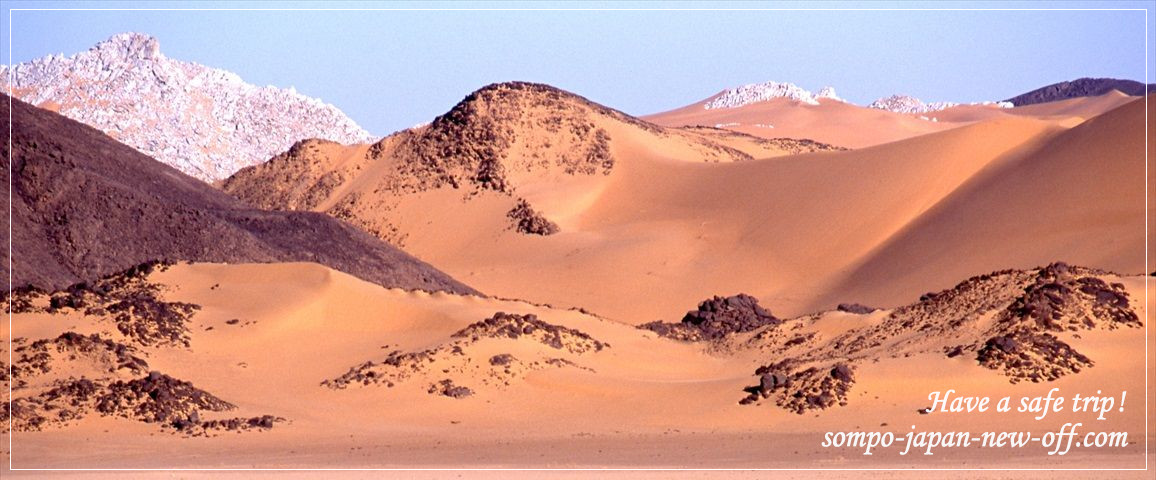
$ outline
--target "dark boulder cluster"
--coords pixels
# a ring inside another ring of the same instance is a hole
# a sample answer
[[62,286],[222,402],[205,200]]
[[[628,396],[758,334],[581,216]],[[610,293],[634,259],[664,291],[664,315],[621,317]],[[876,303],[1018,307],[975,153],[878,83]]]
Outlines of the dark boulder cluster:
[[473,395],[474,392],[468,387],[455,385],[451,379],[445,379],[430,385],[426,393],[458,399],[464,398]]
[[16,431],[39,431],[47,428],[66,425],[93,412],[101,415],[125,418],[159,425],[163,428],[170,428],[187,435],[201,435],[213,430],[247,430],[272,427],[274,422],[284,421],[283,418],[266,415],[250,418],[201,420],[201,412],[219,412],[233,410],[235,406],[187,382],[153,371],[144,376],[127,381],[102,379],[74,378],[58,381],[40,394],[13,399],[10,410],[6,403],[0,413],[0,420],[6,428],[10,417]]
[[135,342],[145,346],[156,345],[189,346],[189,333],[186,322],[201,308],[197,305],[181,302],[171,302],[161,299],[162,287],[147,281],[147,276],[156,270],[168,268],[172,263],[157,261],[149,261],[92,282],[81,282],[51,294],[47,313],[59,313],[75,310],[82,311],[86,315],[99,316],[115,323],[120,332]]
[[559,227],[553,222],[547,219],[531,207],[527,201],[523,199],[519,199],[515,207],[508,212],[506,216],[513,224],[513,228],[520,233],[545,236],[554,234],[559,232]]
[[855,381],[852,367],[842,362],[825,367],[811,367],[800,370],[791,359],[758,368],[755,374],[759,376],[759,384],[746,389],[748,395],[738,402],[743,405],[756,403],[764,399],[772,399],[777,406],[801,415],[809,410],[822,410],[836,405],[846,406],[848,391]]
[[879,309],[856,303],[840,303],[837,307],[838,311],[862,315],[871,313],[876,311]]
[[1106,282],[1088,270],[1058,262],[1039,269],[1033,280],[1009,306],[998,314],[989,338],[977,350],[976,360],[985,367],[1004,371],[1012,383],[1024,380],[1035,382],[1054,380],[1064,375],[1078,372],[1093,365],[1093,361],[1056,337],[1054,333],[1102,328],[1141,327],[1142,323],[1130,304],[1123,284]]
[[286,422],[285,418],[269,415],[264,415],[252,417],[236,417],[223,419],[201,420],[199,412],[195,411],[186,418],[175,420],[169,425],[176,431],[189,436],[206,436],[216,431],[226,431],[237,432],[257,430],[267,430],[273,428],[275,423]]
[[116,381],[106,387],[107,392],[96,401],[95,408],[99,413],[137,419],[144,422],[168,424],[185,419],[195,411],[220,411],[233,410],[235,406],[205,391],[195,387],[191,383],[174,378],[154,370],[146,376],[129,381]]
[[992,369],[1002,369],[1013,384],[1023,380],[1035,383],[1055,380],[1067,374],[1079,372],[1094,365],[1093,361],[1050,333],[1032,333],[1024,331],[1019,331],[1011,334],[992,337],[978,350],[976,358],[980,365]]
[[715,297],[702,301],[696,310],[689,311],[680,323],[674,324],[657,321],[641,325],[639,328],[653,331],[664,337],[687,341],[713,340],[723,338],[731,334],[751,331],[767,325],[776,325],[782,322],[758,304],[758,299],[742,293],[729,297]]

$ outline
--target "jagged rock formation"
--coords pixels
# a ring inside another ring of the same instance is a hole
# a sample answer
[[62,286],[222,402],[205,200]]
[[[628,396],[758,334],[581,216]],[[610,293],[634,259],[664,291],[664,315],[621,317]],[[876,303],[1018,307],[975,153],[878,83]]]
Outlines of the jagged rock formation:
[[1004,100],[1017,106],[1022,106],[1080,97],[1099,96],[1115,90],[1131,96],[1141,96],[1151,92],[1156,88],[1156,84],[1145,84],[1136,81],[1110,78],[1082,78],[1071,81],[1065,81],[1045,86]]
[[735,108],[754,103],[766,101],[777,98],[785,98],[807,104],[818,105],[820,99],[829,99],[839,101],[844,101],[836,95],[833,87],[824,87],[817,93],[813,93],[792,83],[783,83],[771,81],[758,84],[748,84],[726,90],[704,105],[704,109]]
[[[384,286],[470,294],[476,292],[428,265],[348,225],[322,214],[255,211],[211,186],[187,176],[116,141],[101,132],[60,115],[14,100],[10,112],[8,99],[0,95],[0,131],[12,129],[11,152],[7,141],[0,148],[5,165],[0,168],[0,196],[12,196],[13,287],[33,285],[49,290],[98,278],[151,260],[226,262],[261,262],[306,261],[319,263]],[[4,258],[3,288],[8,288],[8,258]]]
[[285,88],[251,86],[231,72],[168,58],[160,51],[158,39],[139,33],[120,33],[73,57],[49,56],[10,67],[0,65],[0,80],[11,94],[31,104],[47,108],[108,133],[120,141],[187,174],[206,181],[223,179],[241,168],[264,161],[302,139],[318,137],[346,143],[370,142],[374,138],[335,107]]

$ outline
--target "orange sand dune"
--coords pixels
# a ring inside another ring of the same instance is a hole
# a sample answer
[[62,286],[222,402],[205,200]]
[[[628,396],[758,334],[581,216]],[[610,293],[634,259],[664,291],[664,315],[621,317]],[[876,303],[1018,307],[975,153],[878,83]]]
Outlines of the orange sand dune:
[[[1079,264],[1095,265],[1120,272],[1141,273],[1147,270],[1144,261],[1145,230],[1144,215],[1145,162],[1144,101],[1140,99],[1092,119],[1028,151],[988,167],[907,225],[861,260],[827,298],[852,298],[889,305],[902,300],[895,292],[912,292],[919,285],[931,289],[947,286],[943,276],[974,274],[997,264],[1016,269],[1060,259]],[[1013,245],[1031,245],[1027,250],[1015,249]]]

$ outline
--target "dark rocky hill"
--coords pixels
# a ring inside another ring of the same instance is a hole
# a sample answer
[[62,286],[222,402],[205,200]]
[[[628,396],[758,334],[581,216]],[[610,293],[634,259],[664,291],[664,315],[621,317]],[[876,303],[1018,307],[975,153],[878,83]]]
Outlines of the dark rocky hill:
[[[11,195],[12,285],[54,289],[99,277],[151,260],[222,262],[232,263],[306,261],[319,263],[387,287],[472,294],[477,292],[429,265],[349,225],[318,212],[271,212],[252,209],[222,192],[118,142],[95,129],[12,98],[10,118],[9,97],[0,95],[3,139],[2,194]],[[4,258],[4,288],[9,286],[8,259]],[[11,117],[11,153],[8,137]]]
[[1134,96],[1141,96],[1152,91],[1156,84],[1146,85],[1138,81],[1107,78],[1081,78],[1076,80],[1061,82],[1046,86],[1005,100],[1012,103],[1016,106],[1022,106],[1050,102],[1072,98],[1104,95],[1113,90],[1117,90],[1127,95]]

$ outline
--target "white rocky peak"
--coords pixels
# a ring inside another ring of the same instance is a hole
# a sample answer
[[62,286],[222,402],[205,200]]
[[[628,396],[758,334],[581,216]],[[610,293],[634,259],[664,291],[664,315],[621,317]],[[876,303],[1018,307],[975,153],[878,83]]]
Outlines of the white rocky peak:
[[830,86],[825,86],[819,90],[816,96],[819,98],[823,98],[835,100],[842,102],[846,102],[842,98],[838,97],[834,88]]
[[[926,103],[916,98],[905,95],[891,95],[893,96],[879,99],[868,105],[869,108],[885,110],[898,113],[919,114],[939,111],[963,104],[955,102],[932,102]],[[1009,102],[995,102],[987,101],[970,103],[967,105],[981,105],[994,106],[998,108],[1012,108],[1014,105]]]
[[[778,98],[785,98],[807,104],[818,105],[820,98],[838,99],[834,94],[834,88],[826,87],[817,95],[792,83],[770,82],[757,84],[749,84],[726,90],[704,105],[704,109],[734,108]],[[824,92],[828,93],[825,97]]]
[[120,141],[197,178],[209,181],[225,178],[241,168],[262,162],[284,151],[301,139],[322,138],[343,143],[372,142],[375,138],[333,106],[288,89],[252,86],[231,72],[165,57],[156,38],[138,33],[120,33],[74,56],[52,55],[10,67],[0,65],[0,82],[16,97],[35,105],[55,109],[64,115],[104,131]]

